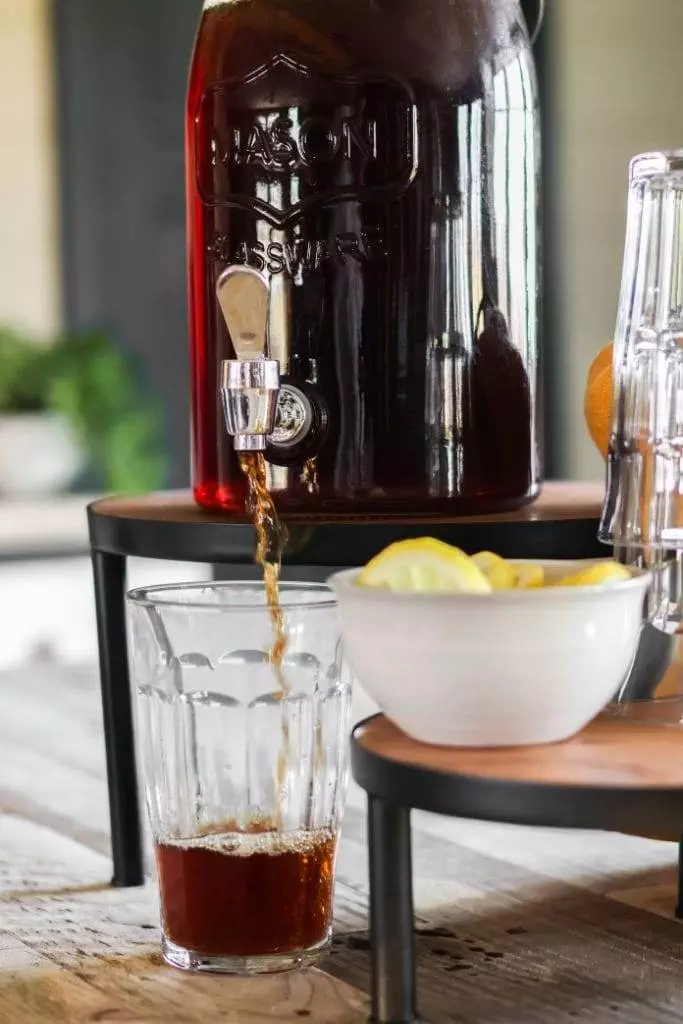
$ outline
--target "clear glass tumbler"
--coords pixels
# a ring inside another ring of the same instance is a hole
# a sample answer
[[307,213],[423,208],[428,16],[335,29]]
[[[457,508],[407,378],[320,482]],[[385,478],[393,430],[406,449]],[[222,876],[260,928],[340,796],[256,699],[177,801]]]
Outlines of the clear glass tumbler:
[[279,673],[272,662],[273,624],[262,584],[204,583],[132,591],[128,596],[131,661],[138,697],[139,723],[147,802],[156,851],[165,960],[178,968],[253,974],[286,969],[314,961],[327,947],[331,933],[335,859],[346,784],[351,685],[342,658],[337,604],[331,590],[320,584],[280,584],[280,594],[287,647]]

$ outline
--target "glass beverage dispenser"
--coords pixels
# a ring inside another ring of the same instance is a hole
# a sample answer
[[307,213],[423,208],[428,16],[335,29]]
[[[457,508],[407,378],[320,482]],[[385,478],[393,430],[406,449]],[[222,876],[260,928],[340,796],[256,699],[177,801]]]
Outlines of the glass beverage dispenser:
[[[539,486],[539,420],[537,411],[539,142],[535,72],[527,28],[517,0],[205,0],[192,63],[187,108],[187,185],[193,398],[193,485],[196,502],[207,508],[243,513],[246,487],[221,405],[221,383],[241,399],[271,388],[275,415],[261,430],[271,490],[282,513],[319,515],[452,515],[513,508],[535,497]],[[247,267],[264,283],[264,338],[247,329],[239,347],[227,325],[220,291],[236,267]],[[250,369],[221,379],[223,361],[244,359],[244,336]]]

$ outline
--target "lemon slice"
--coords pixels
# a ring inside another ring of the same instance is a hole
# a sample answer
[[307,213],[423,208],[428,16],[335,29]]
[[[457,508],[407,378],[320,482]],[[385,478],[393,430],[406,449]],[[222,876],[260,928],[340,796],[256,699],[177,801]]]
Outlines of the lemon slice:
[[382,588],[396,591],[433,593],[438,592],[463,593],[490,593],[492,585],[478,566],[459,549],[432,538],[419,538],[394,543],[381,552],[366,565],[357,578],[357,585],[370,588]]
[[520,589],[525,589],[540,588],[544,586],[544,571],[543,566],[533,563],[528,563],[515,566],[516,574],[515,588]]
[[557,585],[562,586],[582,586],[597,585],[605,583],[624,581],[632,578],[630,571],[619,563],[608,561],[593,565],[576,573],[561,579]]
[[514,588],[517,580],[517,573],[514,567],[503,558],[489,551],[482,551],[472,556],[471,561],[480,568],[489,581],[493,590],[502,590]]

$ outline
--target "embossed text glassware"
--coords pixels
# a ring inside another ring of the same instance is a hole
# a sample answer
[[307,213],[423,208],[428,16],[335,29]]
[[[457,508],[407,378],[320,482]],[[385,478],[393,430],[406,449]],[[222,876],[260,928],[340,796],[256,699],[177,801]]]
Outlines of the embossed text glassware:
[[262,584],[204,583],[137,590],[128,595],[131,661],[138,697],[140,740],[148,808],[156,852],[163,931],[163,952],[168,963],[187,969],[253,973],[282,970],[315,960],[326,949],[331,933],[335,858],[346,783],[351,684],[343,664],[336,600],[323,584],[280,584],[287,650],[278,674],[271,663],[272,625]]
[[199,505],[244,514],[245,483],[231,439],[224,428],[220,394],[221,361],[234,359],[238,347],[218,307],[217,284],[229,268],[243,263],[266,279],[269,300],[264,356],[280,365],[279,417],[265,447],[269,486],[283,514],[359,516],[371,514],[422,516],[512,508],[536,497],[540,480],[540,418],[537,410],[540,140],[535,67],[527,28],[519,0],[205,0],[194,51],[187,98],[186,143],[194,494]]

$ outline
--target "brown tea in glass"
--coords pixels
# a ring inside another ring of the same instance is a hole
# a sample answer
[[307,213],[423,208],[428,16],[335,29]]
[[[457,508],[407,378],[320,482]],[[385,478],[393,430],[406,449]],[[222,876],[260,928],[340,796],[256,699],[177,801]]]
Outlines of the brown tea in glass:
[[238,833],[226,825],[221,831],[189,840],[156,843],[156,850],[161,906],[166,938],[179,947],[210,956],[262,957],[315,949],[327,941],[331,930],[334,865],[337,844],[335,834],[325,829],[282,833],[265,823],[258,823],[246,832]]
[[299,424],[294,436],[270,435],[266,449],[268,488],[285,516],[450,515],[511,508],[533,498],[539,486],[539,418],[537,409],[539,144],[535,71],[527,32],[517,0],[209,0],[204,7],[192,63],[187,104],[186,147],[193,411],[193,484],[196,501],[207,508],[244,514],[246,483],[220,408],[220,363],[236,355],[216,298],[216,283],[228,267],[242,263],[265,275],[270,295],[267,356],[280,363],[282,408]]

